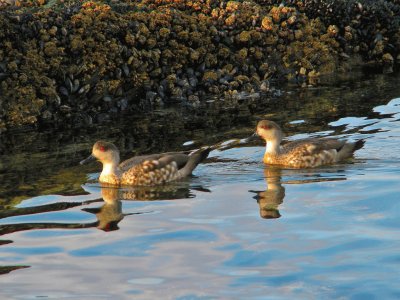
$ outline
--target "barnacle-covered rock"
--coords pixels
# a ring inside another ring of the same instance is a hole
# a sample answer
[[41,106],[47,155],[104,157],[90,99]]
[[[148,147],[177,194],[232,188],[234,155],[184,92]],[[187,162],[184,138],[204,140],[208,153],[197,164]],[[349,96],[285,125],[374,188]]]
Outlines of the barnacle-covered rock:
[[18,125],[60,123],[66,120],[79,120],[79,124],[104,121],[119,113],[149,110],[166,105],[171,102],[196,107],[212,93],[242,97],[242,92],[270,91],[270,78],[294,81],[301,85],[316,84],[318,76],[344,68],[354,56],[382,67],[384,72],[391,72],[400,61],[400,3],[396,0],[349,0],[289,0],[285,1],[261,0],[239,1],[194,0],[84,1],[73,0],[66,3],[61,0],[0,0],[0,129]]
[[[328,32],[331,36],[336,38],[341,45],[342,51],[348,55],[356,54],[361,55],[366,62],[374,62],[377,66],[384,61],[383,56],[386,52],[394,56],[398,55],[400,51],[400,39],[399,35],[400,29],[400,1],[396,0],[300,0],[286,0],[284,5],[294,7],[302,13],[306,14],[309,19],[315,19],[319,18],[328,28]],[[260,5],[264,5],[268,7],[278,6],[283,2],[280,0],[256,0]]]

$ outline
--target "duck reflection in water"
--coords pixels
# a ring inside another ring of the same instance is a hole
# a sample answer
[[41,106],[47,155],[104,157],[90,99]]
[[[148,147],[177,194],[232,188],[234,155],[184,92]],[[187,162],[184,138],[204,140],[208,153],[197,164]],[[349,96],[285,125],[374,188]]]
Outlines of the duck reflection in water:
[[[118,199],[119,190],[111,187],[107,188],[101,188],[101,193],[104,203],[101,207],[93,208],[85,208],[81,210],[95,214],[97,219],[96,226],[99,229],[106,231],[111,231],[119,229],[118,224],[125,216],[122,212],[122,202]],[[134,213],[126,214],[127,215],[131,215]]]
[[281,183],[281,168],[269,167],[264,169],[264,175],[267,187],[267,190],[263,191],[249,191],[257,194],[252,198],[256,199],[258,204],[261,218],[268,219],[272,219],[279,218],[281,215],[278,209],[279,205],[283,203],[283,200],[285,196],[285,187]]
[[180,184],[182,185],[169,185],[157,187],[141,187],[120,189],[115,187],[101,187],[101,194],[104,201],[104,205],[96,208],[84,208],[83,211],[95,214],[97,219],[97,228],[106,231],[119,230],[118,224],[125,216],[129,215],[142,214],[147,212],[128,213],[124,214],[122,211],[122,204],[121,200],[127,200],[146,201],[159,200],[192,198],[194,197],[187,185]]
[[[72,223],[64,223],[56,221],[48,222],[4,223],[0,225],[0,236],[20,231],[44,229],[77,229],[97,227],[99,229],[109,231],[118,229],[117,224],[127,215],[142,214],[146,212],[140,212],[123,214],[121,200],[149,201],[152,200],[163,200],[186,199],[195,197],[191,190],[197,190],[203,192],[209,192],[209,190],[201,187],[191,187],[187,181],[155,187],[131,187],[123,189],[114,187],[102,187],[101,192],[102,198],[90,200],[73,200],[67,202],[61,201],[38,206],[18,207],[10,209],[4,211],[0,210],[0,220],[7,218],[19,216],[27,216],[42,213],[46,213],[50,219],[52,212],[61,211],[66,211],[65,214],[68,215],[68,211],[73,208],[102,203],[101,207],[93,208],[82,208],[82,210],[96,215],[97,221]],[[89,195],[94,192],[91,185],[86,185],[82,187]],[[0,240],[0,244],[12,243],[12,241],[6,241]],[[81,197],[77,195],[77,199]]]
[[[149,212],[122,213],[122,200],[150,201],[153,200],[169,200],[194,198],[194,194],[190,190],[197,190],[203,192],[210,192],[209,190],[201,187],[189,187],[187,182],[181,182],[178,184],[174,184],[157,187],[143,187],[122,189],[113,187],[101,187],[101,198],[83,201],[59,202],[36,206],[9,209],[5,211],[0,210],[0,220],[3,219],[18,216],[25,216],[48,212],[50,217],[52,212],[61,211],[67,211],[73,208],[101,202],[104,204],[99,207],[93,208],[83,208],[82,210],[96,215],[97,220],[93,222],[80,223],[42,222],[12,223],[0,224],[0,236],[16,232],[23,231],[45,229],[76,229],[91,228],[95,227],[104,231],[111,231],[119,229],[118,224],[125,216],[143,214]],[[16,270],[31,267],[22,265],[16,266],[8,265],[4,266],[0,265],[0,275]],[[0,240],[0,246],[5,246],[14,242],[11,240]],[[88,186],[82,186],[90,195]]]
[[[281,184],[305,184],[309,183],[339,181],[346,180],[344,170],[340,166],[311,171],[298,170],[294,169],[283,169],[273,166],[269,166],[264,169],[264,176],[268,190],[262,191],[249,191],[257,194],[252,198],[256,199],[259,206],[260,216],[265,219],[271,219],[280,218],[281,216],[278,208],[283,202],[285,195],[285,187]],[[301,176],[301,179],[291,179],[289,180],[285,179],[282,183],[282,171],[285,177],[294,177]],[[319,171],[322,171],[327,174],[322,175]]]

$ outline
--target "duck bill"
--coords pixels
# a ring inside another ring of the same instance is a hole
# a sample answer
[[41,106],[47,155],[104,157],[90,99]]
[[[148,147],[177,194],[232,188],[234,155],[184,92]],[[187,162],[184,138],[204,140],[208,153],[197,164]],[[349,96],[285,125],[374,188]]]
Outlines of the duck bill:
[[95,158],[92,154],[88,156],[88,157],[81,161],[80,162],[81,165],[86,164],[96,159]]
[[248,143],[255,140],[259,138],[259,134],[258,136],[257,132],[254,132],[252,135],[244,139],[244,143]]

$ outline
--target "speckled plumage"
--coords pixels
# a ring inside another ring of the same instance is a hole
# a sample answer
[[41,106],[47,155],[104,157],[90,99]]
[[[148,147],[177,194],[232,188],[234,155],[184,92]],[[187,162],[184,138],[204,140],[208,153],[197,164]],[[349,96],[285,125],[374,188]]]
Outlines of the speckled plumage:
[[343,161],[353,156],[354,151],[360,149],[364,144],[363,140],[351,143],[342,140],[332,139],[307,139],[290,142],[280,146],[283,136],[282,131],[278,125],[273,121],[263,120],[258,123],[257,128],[257,134],[265,140],[267,144],[265,153],[262,161],[267,164],[280,165],[295,168],[305,168],[316,167],[322,165],[331,164]]
[[201,149],[189,155],[184,153],[177,152],[173,153],[156,154],[145,156],[134,157],[125,161],[120,164],[119,152],[114,144],[103,141],[99,141],[94,144],[91,156],[80,163],[84,163],[91,158],[95,158],[103,164],[103,169],[99,178],[99,182],[110,185],[114,185],[145,186],[158,185],[183,178],[191,174],[193,170],[201,161],[207,157],[210,150],[209,148]]
[[131,168],[123,173],[121,177],[121,185],[156,185],[163,184],[167,182],[174,181],[179,175],[178,170],[177,163],[174,161],[160,168],[159,168],[159,161],[155,160],[147,160],[142,163]]

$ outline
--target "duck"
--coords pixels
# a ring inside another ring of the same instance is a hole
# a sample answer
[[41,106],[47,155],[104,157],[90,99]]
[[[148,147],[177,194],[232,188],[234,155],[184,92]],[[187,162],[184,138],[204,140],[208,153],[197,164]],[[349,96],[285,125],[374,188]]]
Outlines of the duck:
[[135,156],[120,163],[120,153],[117,147],[113,143],[100,140],[93,145],[91,154],[85,159],[80,162],[81,166],[93,160],[97,160],[102,163],[103,167],[98,181],[102,184],[114,186],[151,186],[165,184],[165,183],[182,179],[191,175],[193,171],[201,161],[208,157],[209,152],[211,151],[211,147],[205,147],[197,150],[191,153],[179,152],[173,152],[140,156]]
[[343,162],[353,157],[354,152],[363,147],[366,142],[361,139],[354,142],[350,142],[333,138],[312,138],[293,141],[281,145],[283,137],[283,133],[279,125],[273,121],[267,120],[262,120],[257,123],[256,134],[266,142],[266,149],[263,158],[263,163],[270,165],[279,165],[292,168],[310,168]]

